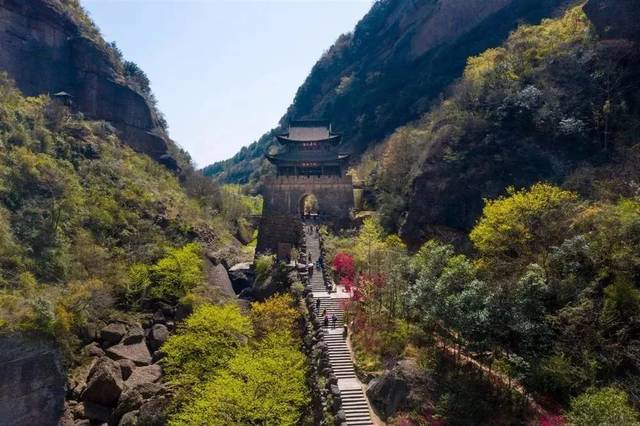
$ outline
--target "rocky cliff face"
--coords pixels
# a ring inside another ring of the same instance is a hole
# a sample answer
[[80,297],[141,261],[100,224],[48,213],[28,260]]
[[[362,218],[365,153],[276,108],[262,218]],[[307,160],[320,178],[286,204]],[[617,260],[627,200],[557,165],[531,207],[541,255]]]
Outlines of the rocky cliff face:
[[0,70],[6,71],[16,82],[21,91],[26,95],[53,94],[63,91],[72,95],[74,107],[92,119],[109,121],[121,132],[123,140],[137,151],[158,159],[167,153],[167,136],[161,128],[154,112],[142,94],[126,83],[119,69],[118,61],[102,41],[90,38],[83,34],[78,18],[69,13],[69,7],[58,0],[0,0]]
[[0,425],[24,426],[31,425],[56,425],[64,409],[65,385],[66,375],[62,363],[62,358],[53,342],[41,339],[34,339],[23,336],[1,336],[0,344]]

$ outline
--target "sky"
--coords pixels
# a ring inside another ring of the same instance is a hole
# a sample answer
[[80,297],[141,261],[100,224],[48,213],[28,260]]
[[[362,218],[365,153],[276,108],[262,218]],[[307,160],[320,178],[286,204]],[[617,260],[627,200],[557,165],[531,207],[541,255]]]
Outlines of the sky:
[[371,6],[373,0],[80,0],[108,42],[115,41],[124,54],[125,59],[135,62],[147,73],[161,110],[167,118],[171,138],[189,152],[197,166],[203,167],[216,161],[229,158],[243,146],[250,144],[276,125],[314,64],[342,33],[350,32]]

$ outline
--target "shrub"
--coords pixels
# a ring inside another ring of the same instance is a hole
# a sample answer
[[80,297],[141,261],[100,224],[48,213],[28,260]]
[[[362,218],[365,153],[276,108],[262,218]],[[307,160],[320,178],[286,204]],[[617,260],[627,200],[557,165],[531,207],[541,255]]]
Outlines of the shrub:
[[640,425],[640,419],[637,412],[630,406],[627,395],[624,391],[610,387],[599,389],[591,389],[576,398],[572,400],[568,417],[572,424],[582,426],[616,426],[620,425],[631,426]]
[[272,271],[275,261],[275,257],[271,255],[261,255],[255,260],[256,282],[264,282],[270,275]]
[[222,305],[224,306],[204,305],[197,308],[191,316],[187,318],[184,327],[166,341],[161,349],[167,354],[162,363],[168,380],[178,386],[182,398],[191,391],[190,387],[203,382],[208,378],[216,374],[217,370],[226,364],[254,333],[249,318],[242,315],[238,306],[234,304]]
[[272,332],[290,332],[295,325],[296,321],[300,315],[297,309],[293,308],[293,299],[291,295],[286,294],[269,297],[266,301],[252,303],[250,315],[257,336],[262,337]]
[[173,417],[170,422],[172,426],[201,424],[216,425],[296,425],[300,420],[303,411],[310,402],[305,380],[306,373],[305,359],[288,333],[269,333],[255,348],[246,347],[239,351],[224,370],[198,390],[195,400],[186,405],[183,410]]

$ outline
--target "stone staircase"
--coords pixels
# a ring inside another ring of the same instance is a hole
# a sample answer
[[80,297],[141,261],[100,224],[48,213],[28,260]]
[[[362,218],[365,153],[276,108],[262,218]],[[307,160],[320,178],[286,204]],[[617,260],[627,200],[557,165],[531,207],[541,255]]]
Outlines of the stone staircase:
[[[365,426],[374,425],[371,414],[370,407],[361,383],[356,376],[351,351],[343,334],[344,320],[344,305],[349,299],[348,295],[341,292],[342,288],[338,286],[338,293],[329,293],[325,285],[322,268],[316,268],[310,279],[314,301],[313,306],[315,310],[317,300],[320,299],[320,307],[318,312],[319,318],[325,308],[330,319],[334,313],[338,319],[334,328],[330,320],[329,326],[325,328],[324,342],[328,345],[329,363],[338,381],[338,386],[340,393],[340,402],[346,418],[346,425],[351,426]],[[320,254],[319,237],[311,233],[306,233],[306,245],[314,263],[318,258]]]

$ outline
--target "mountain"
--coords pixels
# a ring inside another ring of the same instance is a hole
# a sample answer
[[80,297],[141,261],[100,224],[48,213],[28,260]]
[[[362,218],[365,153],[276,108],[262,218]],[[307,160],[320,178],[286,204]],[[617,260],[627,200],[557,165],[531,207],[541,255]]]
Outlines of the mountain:
[[445,88],[461,75],[468,57],[500,44],[520,22],[535,22],[550,15],[566,2],[558,0],[429,0],[425,1],[383,0],[375,3],[370,11],[357,25],[353,33],[340,36],[315,65],[310,74],[299,89],[292,104],[280,122],[280,127],[269,132],[228,160],[206,167],[203,173],[225,182],[256,183],[269,169],[262,159],[273,141],[273,133],[280,131],[289,119],[322,117],[331,121],[335,130],[344,133],[344,139],[355,153],[359,153],[381,141],[398,127],[418,118],[429,109]]
[[420,119],[397,130],[380,146],[367,152],[356,169],[356,174],[370,190],[369,206],[381,212],[385,227],[399,232],[405,241],[416,245],[433,236],[456,239],[470,230],[481,213],[484,199],[492,199],[504,195],[507,187],[527,187],[541,180],[568,186],[587,198],[612,200],[620,196],[633,196],[635,178],[633,159],[637,157],[637,141],[633,136],[640,126],[637,77],[640,72],[640,51],[637,44],[638,25],[630,19],[619,20],[616,16],[640,16],[637,3],[622,1],[592,1],[560,19],[543,21],[539,26],[521,26],[500,46],[469,59],[463,77],[452,86],[438,104]]
[[22,92],[29,97],[44,94],[68,93],[73,107],[91,119],[108,121],[118,129],[123,140],[138,152],[146,153],[153,158],[166,160],[171,142],[165,131],[162,117],[154,106],[154,100],[148,89],[148,81],[140,85],[140,70],[133,67],[138,74],[127,72],[132,69],[132,64],[125,61],[115,45],[106,43],[93,23],[84,13],[77,0],[0,0],[0,70],[7,72]]

